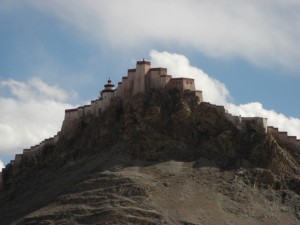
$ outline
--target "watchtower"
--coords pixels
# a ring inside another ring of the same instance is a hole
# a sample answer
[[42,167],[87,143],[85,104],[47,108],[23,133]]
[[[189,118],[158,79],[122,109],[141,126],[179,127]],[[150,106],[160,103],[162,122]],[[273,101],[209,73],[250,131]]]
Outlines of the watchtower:
[[136,68],[136,72],[133,83],[133,90],[132,95],[134,95],[140,92],[144,93],[146,91],[145,84],[145,76],[148,72],[150,70],[151,64],[149,61],[145,61],[143,58],[143,61],[137,61]]

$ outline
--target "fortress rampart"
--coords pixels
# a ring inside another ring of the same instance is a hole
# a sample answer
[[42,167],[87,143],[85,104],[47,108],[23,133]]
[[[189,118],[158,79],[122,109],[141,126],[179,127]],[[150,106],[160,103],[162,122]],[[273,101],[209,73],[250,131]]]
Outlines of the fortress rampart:
[[250,124],[251,122],[251,127],[255,128],[256,131],[266,133],[267,131],[267,118],[255,117],[246,117],[236,116],[232,115],[227,112],[226,113],[226,118],[238,127],[238,129],[243,130],[247,130],[247,128]]
[[281,145],[286,146],[292,149],[292,150],[296,150],[300,155],[300,140],[295,137],[297,136],[289,136],[287,132],[282,132],[278,130],[279,129],[272,126],[268,126],[267,129],[268,133],[272,134],[275,139],[276,137],[276,139]]
[[201,104],[207,104],[211,106],[209,107],[214,107],[218,113],[223,114],[224,114],[228,121],[230,122],[240,130],[243,131],[247,131],[250,126],[252,128],[250,129],[254,129],[258,132],[262,133],[266,133],[267,131],[267,118],[255,117],[244,117],[231,115],[225,108],[224,106],[215,105],[208,102],[204,102]]
[[46,139],[39,144],[31,147],[30,149],[25,149],[23,150],[23,154],[17,154],[15,155],[15,159],[10,161],[2,170],[2,172],[0,172],[0,189],[2,188],[3,184],[3,175],[6,171],[10,170],[13,175],[15,174],[18,169],[18,167],[23,160],[32,162],[36,163],[36,157],[42,150],[45,146],[50,145],[55,145],[58,141],[60,136],[60,132],[58,132],[54,137]]
[[167,74],[167,68],[151,68],[151,63],[146,61],[138,61],[135,69],[129,69],[127,72],[127,76],[122,77],[122,81],[118,83],[117,89],[114,89],[114,86],[109,79],[103,90],[101,91],[98,99],[94,100],[88,105],[81,106],[74,109],[66,109],[61,131],[56,134],[53,138],[46,139],[39,144],[23,150],[23,154],[17,154],[14,160],[11,160],[0,173],[0,190],[5,182],[4,174],[9,170],[13,175],[18,170],[18,166],[23,160],[27,160],[36,164],[38,154],[48,145],[54,145],[58,142],[62,135],[66,134],[73,125],[77,121],[88,115],[98,115],[110,105],[112,99],[116,97],[126,100],[134,96],[135,94],[148,92],[154,89],[176,89],[182,91],[189,91],[194,93],[199,98],[199,103],[208,104],[216,109],[220,114],[224,114],[229,122],[236,126],[240,131],[247,130],[249,128],[254,129],[258,132],[269,133],[273,135],[280,143],[295,149],[300,153],[300,140],[298,140],[293,136],[288,136],[286,132],[279,132],[277,128],[271,127],[267,127],[267,119],[258,117],[248,117],[234,116],[228,113],[223,106],[213,105],[207,102],[203,102],[203,98],[202,91],[196,90],[194,80],[189,78],[172,78],[172,76]]

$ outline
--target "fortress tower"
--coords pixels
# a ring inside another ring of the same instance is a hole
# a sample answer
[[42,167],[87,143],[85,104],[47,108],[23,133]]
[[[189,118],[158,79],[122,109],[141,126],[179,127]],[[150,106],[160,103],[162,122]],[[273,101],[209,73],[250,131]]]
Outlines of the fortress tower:
[[140,92],[144,93],[146,89],[145,84],[145,76],[148,72],[150,69],[151,65],[149,61],[148,61],[142,60],[144,61],[138,61],[136,67],[136,73],[133,80],[133,84],[132,95],[134,95]]
[[111,81],[109,77],[107,84],[104,85],[104,91],[103,89],[100,93],[101,106],[99,106],[103,109],[104,109],[109,105],[111,100],[114,96],[114,91],[115,93],[114,87],[114,83],[113,85]]

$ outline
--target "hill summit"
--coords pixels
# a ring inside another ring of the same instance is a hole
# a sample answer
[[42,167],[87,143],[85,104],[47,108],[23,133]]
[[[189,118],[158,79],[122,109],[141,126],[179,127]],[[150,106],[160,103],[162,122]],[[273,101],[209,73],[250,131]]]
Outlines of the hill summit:
[[61,131],[53,138],[48,139],[17,156],[2,172],[0,199],[0,224],[191,224],[299,224],[300,217],[299,140],[268,126],[265,118],[245,118],[228,114],[224,107],[203,102],[202,92],[195,90],[194,81],[186,78],[172,78],[164,68],[150,68],[150,62],[138,61],[136,69],[130,69],[116,90],[110,79],[97,99],[89,105],[67,110]]

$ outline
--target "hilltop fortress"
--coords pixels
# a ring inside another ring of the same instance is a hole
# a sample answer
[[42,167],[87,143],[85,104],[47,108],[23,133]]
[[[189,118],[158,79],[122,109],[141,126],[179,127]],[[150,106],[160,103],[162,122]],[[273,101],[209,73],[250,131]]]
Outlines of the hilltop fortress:
[[124,100],[130,98],[139,93],[144,93],[153,89],[177,89],[181,91],[189,91],[194,93],[199,98],[199,102],[203,102],[202,91],[195,90],[195,84],[193,79],[187,78],[172,78],[172,76],[167,74],[167,68],[151,68],[150,62],[145,60],[141,61],[138,61],[135,69],[128,69],[128,73],[127,76],[122,77],[122,82],[119,82],[116,89],[109,78],[107,85],[104,85],[104,89],[101,91],[100,96],[97,100],[92,101],[90,105],[81,106],[75,109],[69,109],[65,111],[65,118],[63,123],[62,130],[64,130],[69,126],[72,121],[83,117],[89,114],[98,115],[108,107],[111,101],[114,97],[118,97]]
[[109,79],[107,84],[104,85],[104,89],[101,91],[98,99],[91,101],[91,104],[78,107],[78,108],[65,110],[65,115],[61,131],[56,134],[53,138],[49,138],[43,141],[39,144],[28,149],[24,149],[22,154],[17,154],[14,160],[11,160],[2,171],[0,174],[0,189],[1,189],[5,180],[6,171],[10,171],[11,174],[16,174],[18,170],[18,165],[24,160],[28,160],[34,163],[38,162],[36,156],[48,145],[55,145],[63,135],[67,133],[71,129],[73,124],[75,124],[86,116],[89,115],[99,115],[109,106],[113,98],[121,98],[124,102],[139,93],[145,93],[155,89],[176,89],[183,92],[190,92],[197,96],[199,104],[208,104],[221,113],[225,114],[228,121],[229,121],[240,130],[247,129],[247,124],[251,123],[255,125],[257,132],[272,134],[277,140],[293,149],[300,150],[300,141],[294,136],[288,136],[287,132],[280,132],[277,128],[271,127],[267,127],[267,119],[258,117],[253,117],[247,118],[239,116],[234,116],[228,113],[223,106],[217,106],[203,101],[202,91],[196,90],[194,80],[189,78],[172,78],[172,76],[167,74],[167,68],[151,68],[151,62],[143,60],[136,63],[136,68],[128,70],[127,76],[122,77],[122,81],[118,83],[117,88],[112,83],[110,79]]

